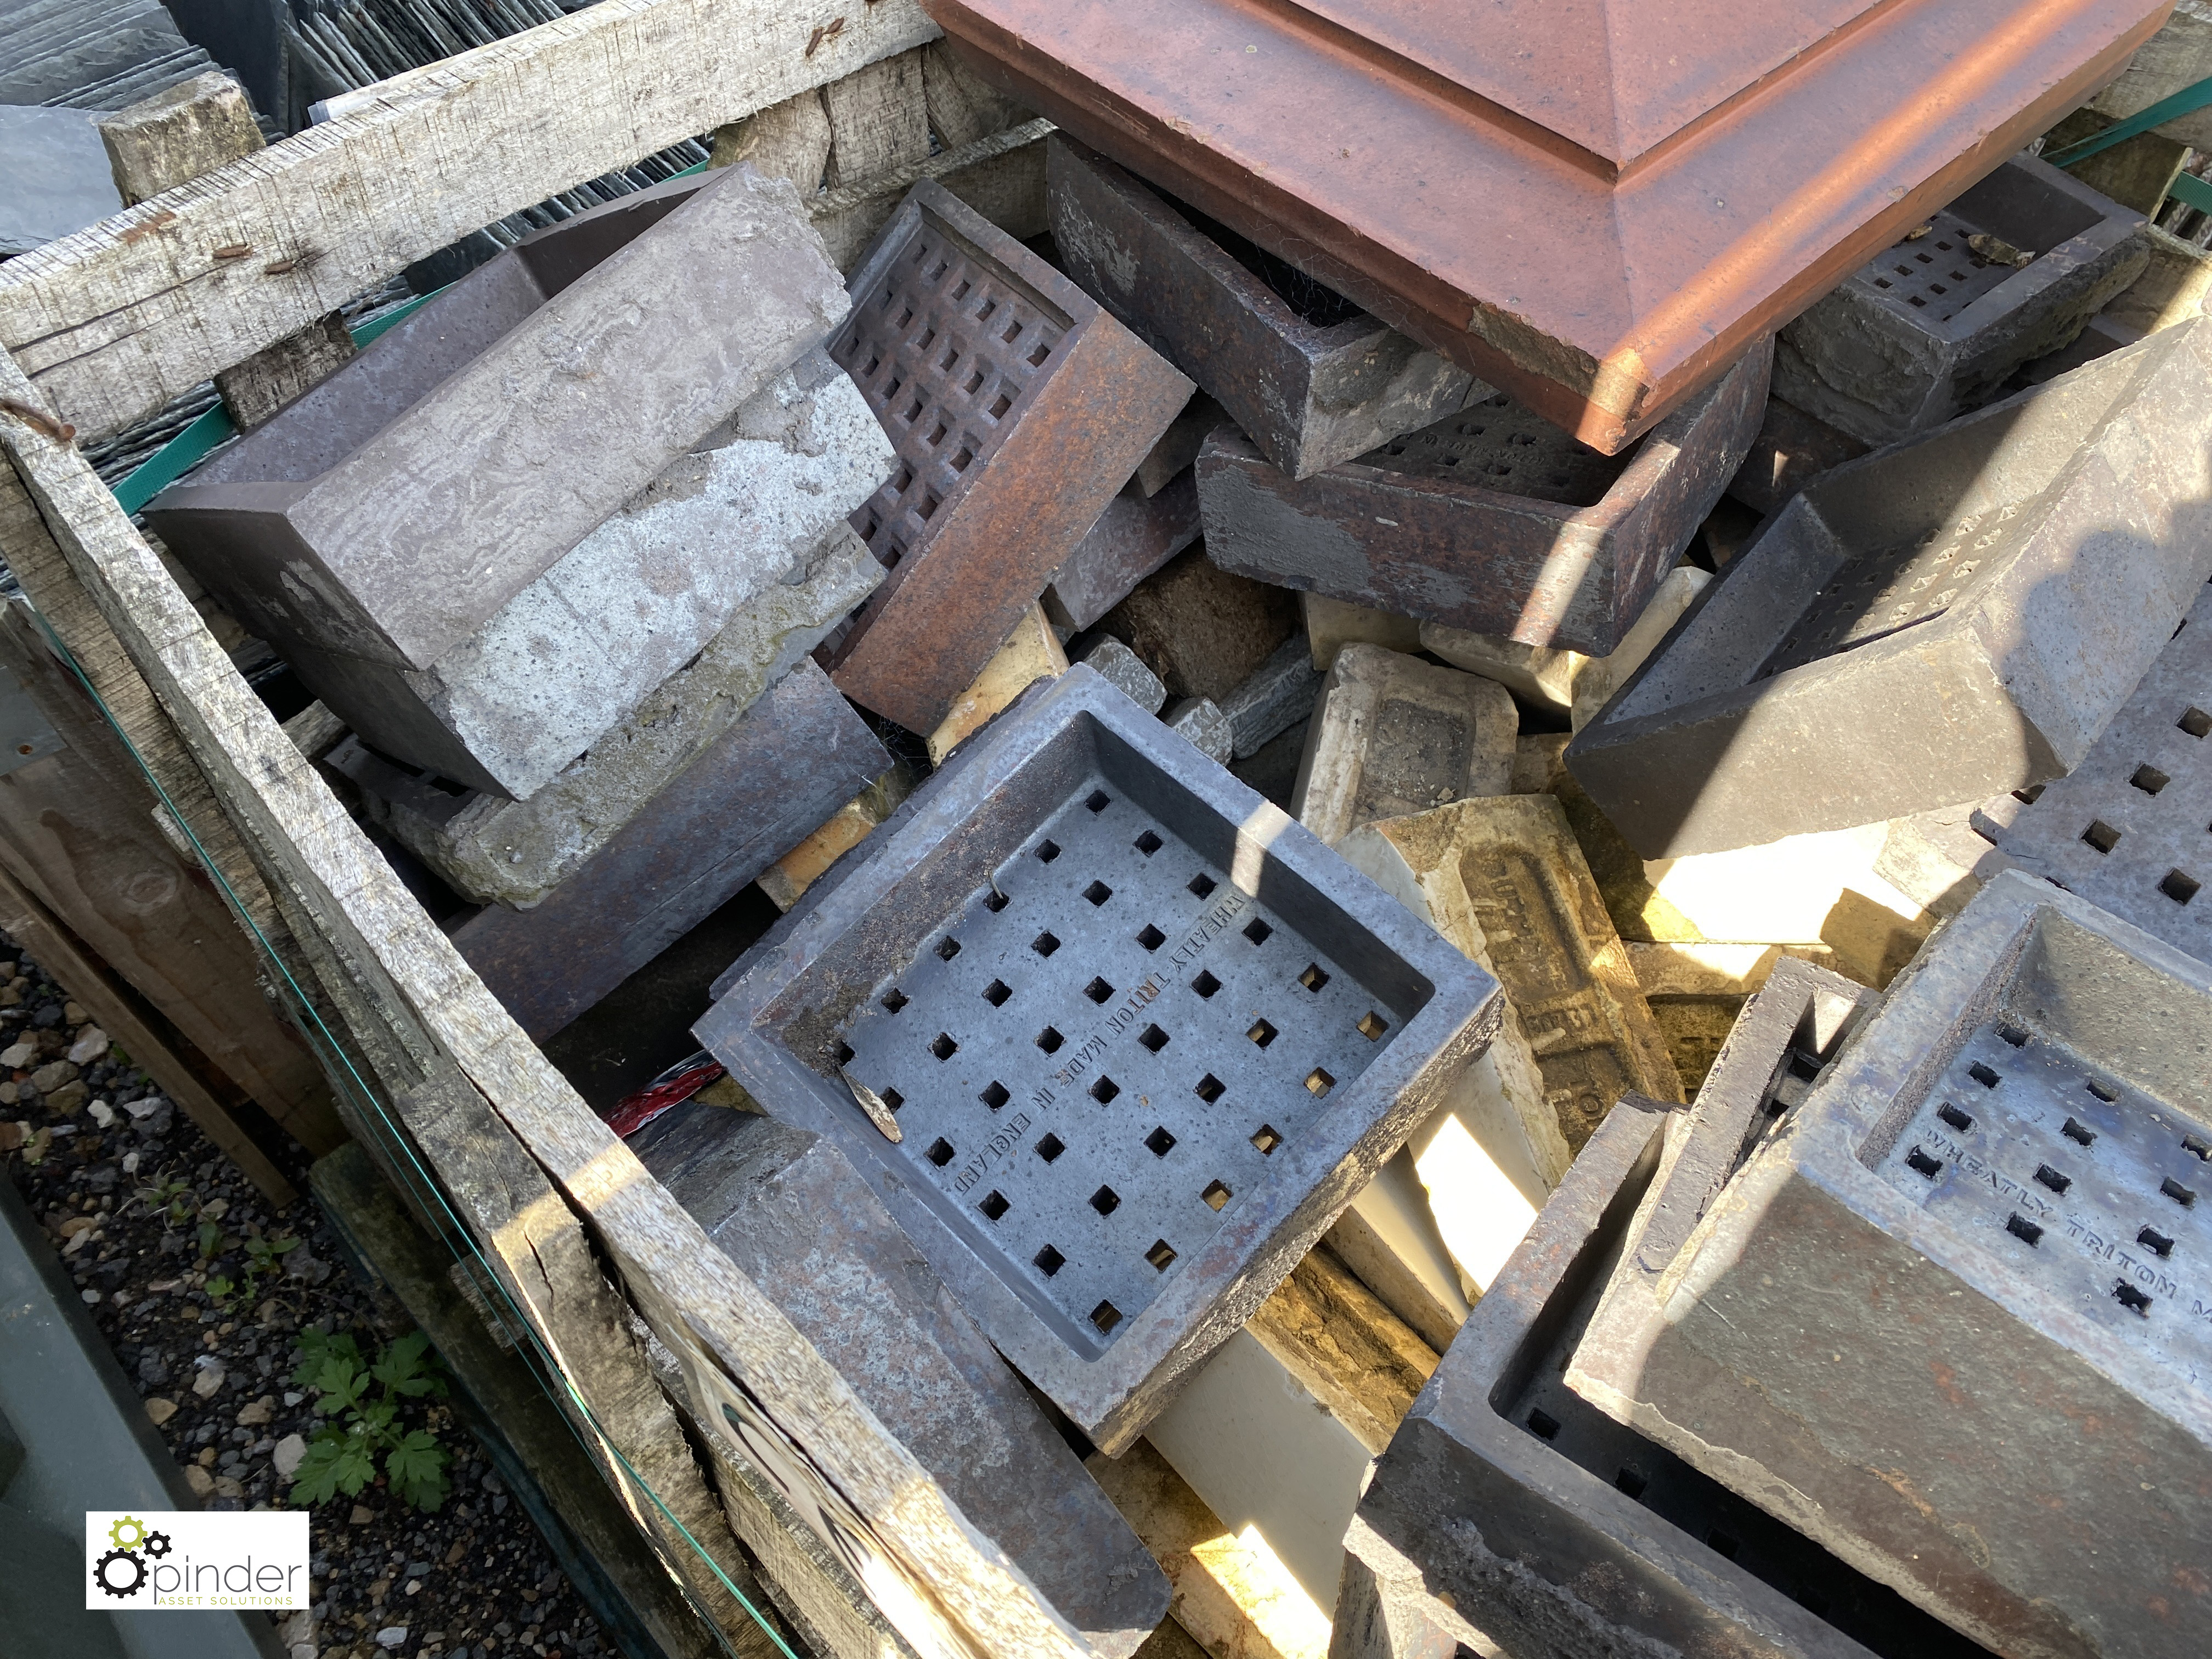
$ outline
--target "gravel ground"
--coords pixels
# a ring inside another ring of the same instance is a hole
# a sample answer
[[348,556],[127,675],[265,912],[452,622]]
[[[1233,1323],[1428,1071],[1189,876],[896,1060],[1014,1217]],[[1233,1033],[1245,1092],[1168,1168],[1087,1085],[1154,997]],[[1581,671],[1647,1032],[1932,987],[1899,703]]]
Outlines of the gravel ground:
[[[46,1231],[167,1446],[210,1509],[281,1507],[289,1473],[319,1425],[311,1395],[291,1382],[298,1332],[308,1327],[352,1334],[366,1356],[410,1326],[396,1302],[360,1283],[312,1198],[276,1215],[235,1168],[121,1055],[39,967],[0,936],[0,1163]],[[585,1659],[612,1651],[526,1515],[447,1406],[410,1406],[408,1425],[429,1428],[451,1455],[452,1494],[434,1516],[410,1510],[377,1485],[313,1510],[313,1609],[281,1625],[291,1659],[382,1659],[382,1656],[443,1655],[453,1659],[525,1653]],[[257,1273],[252,1241],[276,1244],[298,1239]]]

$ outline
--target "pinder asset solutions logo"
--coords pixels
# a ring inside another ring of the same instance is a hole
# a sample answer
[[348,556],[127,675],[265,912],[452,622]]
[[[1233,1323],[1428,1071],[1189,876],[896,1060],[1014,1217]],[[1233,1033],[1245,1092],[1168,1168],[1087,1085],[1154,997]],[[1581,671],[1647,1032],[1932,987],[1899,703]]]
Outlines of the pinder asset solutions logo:
[[301,1510],[241,1512],[86,1512],[87,1609],[180,1611],[220,1609],[295,1610],[309,1607],[310,1516]]

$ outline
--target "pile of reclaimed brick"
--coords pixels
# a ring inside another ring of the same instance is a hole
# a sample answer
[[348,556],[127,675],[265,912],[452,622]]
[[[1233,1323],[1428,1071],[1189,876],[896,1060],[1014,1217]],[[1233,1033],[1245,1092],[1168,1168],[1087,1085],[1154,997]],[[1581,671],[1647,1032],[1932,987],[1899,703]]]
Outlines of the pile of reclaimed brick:
[[[2127,205],[2045,158],[2157,101],[2102,94],[2160,19],[2136,3],[2005,33],[2006,5],[1896,6],[1816,52],[1763,14],[1713,88],[1622,83],[1611,113],[1507,62],[1533,8],[1501,8],[1494,51],[1346,13],[1359,52],[1285,13],[950,0],[933,9],[980,74],[1048,115],[1044,234],[1022,240],[926,179],[842,276],[790,183],[739,165],[672,179],[522,239],[149,506],[174,556],[295,669],[335,722],[315,751],[526,1030],[553,1036],[756,881],[786,914],[702,996],[702,1091],[629,1129],[639,1155],[1103,1659],[1158,1644],[1277,1659],[1626,1654],[2151,1656],[2202,1652],[2212,1609],[2212,257]],[[2189,5],[2137,64],[2212,67]],[[1964,46],[2012,54],[1949,103]],[[1173,116],[1194,83],[1221,94],[1218,127]]]

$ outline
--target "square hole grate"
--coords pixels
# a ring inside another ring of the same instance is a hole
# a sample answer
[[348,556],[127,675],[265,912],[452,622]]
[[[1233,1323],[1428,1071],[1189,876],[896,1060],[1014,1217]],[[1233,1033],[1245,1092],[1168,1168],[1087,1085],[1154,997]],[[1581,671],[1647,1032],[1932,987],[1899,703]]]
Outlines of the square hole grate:
[[2203,711],[2212,708],[2212,586],[2207,587],[2125,705],[2071,773],[2045,786],[1999,836],[2000,850],[2020,867],[2058,883],[2200,960],[2212,962],[2212,905],[2198,890],[2212,878],[2212,718]]
[[[1233,1212],[1207,1196],[1215,1185],[1249,1194],[1276,1152],[1390,1046],[1364,1033],[1384,999],[1274,910],[1256,902],[1120,787],[1096,775],[1079,781],[993,877],[1010,903],[994,913],[988,881],[931,931],[960,941],[957,954],[926,951],[873,992],[846,1035],[852,1074],[877,1091],[898,1090],[903,1153],[945,1199],[969,1206],[991,1191],[1009,1201],[992,1231],[992,1248],[1065,1316],[1085,1321],[1103,1300],[1125,1322],[1094,1339],[1106,1345],[1167,1286]],[[1065,1149],[1048,1159],[1021,1154],[1046,1132]],[[978,1100],[992,1085],[1011,1091],[1010,1104],[994,1113]],[[1149,950],[1128,923],[1139,917],[1165,938]],[[1043,1024],[1063,1035],[1060,1047],[1042,1053],[1036,1034]],[[1048,1244],[1060,1263],[1048,1275],[1033,1264]],[[1150,1255],[1163,1240],[1175,1254],[1164,1268]],[[1045,934],[1064,942],[1047,957],[1033,943]],[[1106,1182],[1116,1200],[1103,1209],[1093,1200]],[[1049,862],[1035,856],[1047,842],[1060,848]],[[1091,899],[1101,886],[1113,891],[1109,908]],[[915,1155],[949,1144],[953,1158]]]
[[1601,501],[1635,456],[1633,449],[1610,457],[1583,445],[1504,393],[1498,392],[1434,424],[1394,439],[1358,459],[1358,464],[1432,478],[1447,479],[1516,495],[1579,507],[1593,507]]
[[[1425,1098],[1474,1060],[1500,1009],[1494,981],[1352,870],[1316,837],[1177,739],[1093,672],[1079,665],[965,747],[855,863],[736,968],[696,1033],[774,1118],[833,1138],[1000,1352],[1110,1454],[1132,1442],[1180,1375],[1249,1315],[1340,1206],[1344,1170],[1373,1167],[1402,1141],[1408,1097]],[[854,1089],[898,1103],[896,1143],[873,1126]]]
[[[2021,1235],[2014,1218],[2039,1231],[2034,1257],[2022,1250],[2008,1260],[2038,1276],[2060,1304],[2145,1348],[2190,1352],[2199,1369],[2212,1371],[2212,1325],[2199,1312],[2209,1291],[2190,1279],[2191,1264],[2212,1261],[2212,1208],[2182,1204],[2167,1192],[2204,1169],[2186,1143],[2208,1133],[2204,1125],[2179,1118],[2172,1106],[2084,1066],[2076,1053],[2029,1028],[2024,1045],[2010,1042],[2008,1018],[1979,1026],[1944,1072],[1879,1170],[1925,1208],[1949,1215],[1959,1226]],[[1915,1146],[1943,1163],[1932,1182],[1907,1167]],[[2114,1297],[2116,1275],[2149,1300],[2137,1304]],[[2163,1250],[2140,1243],[2146,1231],[2168,1244]]]
[[1970,239],[1984,234],[1987,228],[1947,208],[1932,214],[1926,234],[1895,245],[1847,279],[1850,287],[1885,307],[1940,323],[1948,320],[2020,272],[2012,264],[1984,259],[1970,245]]

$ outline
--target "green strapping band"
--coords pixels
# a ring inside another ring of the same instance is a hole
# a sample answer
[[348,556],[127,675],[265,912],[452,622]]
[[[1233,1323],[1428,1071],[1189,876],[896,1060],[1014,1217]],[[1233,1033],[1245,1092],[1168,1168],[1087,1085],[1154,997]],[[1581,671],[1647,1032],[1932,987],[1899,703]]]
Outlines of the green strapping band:
[[2208,77],[2085,139],[2041,158],[2053,166],[2065,168],[2177,118],[2212,104],[2212,77]]

